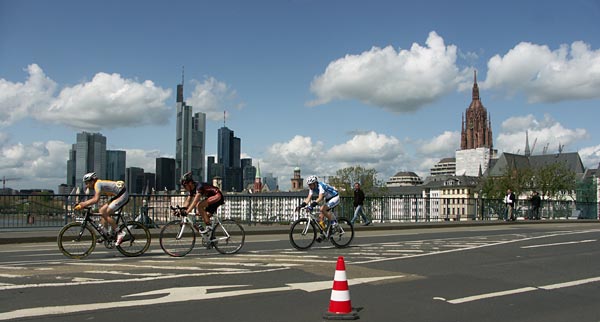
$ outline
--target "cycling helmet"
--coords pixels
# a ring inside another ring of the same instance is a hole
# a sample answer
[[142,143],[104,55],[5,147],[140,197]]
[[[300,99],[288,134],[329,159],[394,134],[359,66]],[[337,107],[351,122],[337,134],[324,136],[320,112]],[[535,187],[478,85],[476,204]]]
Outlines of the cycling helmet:
[[83,182],[85,183],[91,181],[92,181],[98,178],[95,172],[91,172],[86,174],[83,176]]
[[193,176],[191,171],[182,175],[181,179],[181,183],[182,185],[187,183],[193,181]]
[[309,176],[306,180],[306,184],[309,185],[313,183],[317,183],[318,181],[318,180],[317,176],[311,175],[313,176]]

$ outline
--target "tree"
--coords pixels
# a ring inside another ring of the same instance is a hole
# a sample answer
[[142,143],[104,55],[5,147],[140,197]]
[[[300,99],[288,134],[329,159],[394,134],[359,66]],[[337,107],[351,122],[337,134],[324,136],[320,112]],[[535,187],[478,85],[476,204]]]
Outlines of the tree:
[[482,188],[483,195],[491,199],[500,199],[504,197],[507,189],[511,189],[516,195],[533,190],[538,190],[543,197],[554,198],[560,195],[567,195],[572,193],[576,187],[576,174],[572,171],[563,163],[553,163],[537,168],[521,168],[511,167],[507,168],[502,176],[496,177],[487,177],[484,181]]
[[576,174],[572,171],[563,163],[554,163],[538,168],[533,179],[533,187],[541,192],[542,196],[543,196],[553,199],[558,196],[571,194],[576,188]]
[[355,182],[359,182],[363,191],[368,192],[372,192],[376,191],[376,188],[381,186],[381,182],[376,179],[377,172],[376,170],[363,168],[362,166],[358,165],[359,166],[349,167],[337,170],[335,177],[331,178],[329,182],[332,186],[336,187],[342,196],[349,196],[353,195],[353,187]]

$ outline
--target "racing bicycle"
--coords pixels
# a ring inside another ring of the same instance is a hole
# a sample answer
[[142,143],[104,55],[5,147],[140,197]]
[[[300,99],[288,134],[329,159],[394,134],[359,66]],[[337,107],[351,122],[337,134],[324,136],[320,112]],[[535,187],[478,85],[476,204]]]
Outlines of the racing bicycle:
[[193,212],[188,214],[182,211],[186,208],[177,206],[176,207],[170,206],[175,216],[181,217],[181,219],[177,219],[165,224],[161,230],[159,239],[161,247],[166,254],[175,257],[181,257],[187,255],[194,248],[196,241],[196,235],[199,234],[203,245],[208,249],[215,248],[220,254],[234,254],[240,251],[244,244],[245,238],[245,232],[242,226],[233,219],[227,219],[221,220],[218,216],[213,215],[211,221],[211,230],[207,232],[203,233],[201,224],[202,220],[195,220],[197,215]]
[[[60,230],[57,240],[59,249],[65,256],[76,259],[83,259],[92,253],[96,246],[97,242],[102,242],[106,248],[111,249],[115,248],[124,255],[130,257],[140,256],[148,250],[151,242],[151,235],[149,229],[141,223],[136,221],[125,221],[121,213],[121,209],[117,210],[114,215],[118,227],[115,234],[111,234],[101,227],[97,220],[100,214],[92,211],[91,207],[87,207],[82,210],[83,217],[78,217],[75,222],[68,223]],[[126,233],[121,244],[117,247],[115,244],[117,236],[122,230]]]
[[[294,248],[301,250],[305,250],[309,248],[316,242],[321,242],[328,239],[336,248],[343,248],[348,246],[354,238],[354,228],[350,221],[344,218],[337,218],[337,225],[333,226],[328,222],[324,228],[318,223],[318,215],[312,214],[312,207],[306,206],[300,209],[304,217],[292,222],[289,234],[290,242]],[[334,219],[333,209],[330,210]]]

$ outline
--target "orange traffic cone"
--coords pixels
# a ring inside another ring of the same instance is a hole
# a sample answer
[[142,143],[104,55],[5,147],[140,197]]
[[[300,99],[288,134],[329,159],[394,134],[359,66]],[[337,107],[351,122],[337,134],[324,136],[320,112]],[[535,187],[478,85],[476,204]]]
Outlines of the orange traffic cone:
[[355,320],[359,318],[357,311],[353,310],[351,304],[350,296],[347,279],[346,278],[345,265],[343,256],[339,256],[336,267],[334,278],[333,288],[331,294],[330,303],[328,312],[324,313],[323,318],[329,320]]

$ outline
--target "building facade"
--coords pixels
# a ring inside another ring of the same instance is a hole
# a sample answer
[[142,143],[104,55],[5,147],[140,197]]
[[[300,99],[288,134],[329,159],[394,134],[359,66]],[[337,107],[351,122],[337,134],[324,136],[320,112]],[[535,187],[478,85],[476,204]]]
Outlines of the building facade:
[[107,150],[107,168],[106,179],[116,181],[120,180],[125,182],[126,172],[126,151]]
[[107,155],[106,146],[106,137],[99,133],[94,133],[82,132],[77,134],[76,141],[69,153],[69,159],[67,162],[67,184],[70,186],[84,188],[82,180],[84,174],[91,172],[95,172],[100,178],[106,178]]
[[192,171],[195,181],[205,181],[204,174],[205,147],[206,115],[203,113],[192,113],[192,106],[187,105],[183,98],[183,82],[177,86],[176,110],[177,116],[176,130],[175,175],[179,179],[183,174]]

